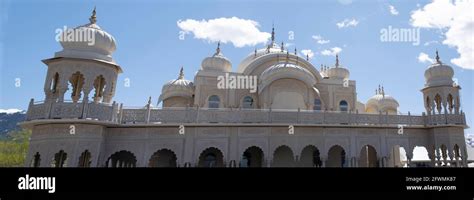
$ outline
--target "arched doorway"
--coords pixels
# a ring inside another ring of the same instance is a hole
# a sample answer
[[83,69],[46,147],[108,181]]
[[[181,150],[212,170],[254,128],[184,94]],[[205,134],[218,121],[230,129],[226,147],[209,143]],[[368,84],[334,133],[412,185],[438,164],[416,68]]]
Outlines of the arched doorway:
[[106,164],[107,167],[117,168],[136,167],[136,164],[137,160],[133,153],[132,153],[128,151],[122,150],[111,155],[107,161]]
[[91,153],[87,150],[85,150],[81,155],[79,158],[78,168],[79,167],[90,167],[91,163]]
[[370,145],[366,145],[364,146],[363,146],[360,152],[359,161],[359,167],[378,167],[377,153],[374,147]]
[[300,160],[300,166],[303,167],[320,167],[322,166],[322,162],[320,158],[320,153],[316,146],[310,145],[309,145],[302,149]]
[[66,166],[67,154],[68,153],[66,153],[62,150],[59,151],[59,152],[55,154],[53,160],[52,167],[61,168]]
[[243,154],[242,157],[241,161],[239,165],[241,167],[262,167],[263,165],[264,154],[262,150],[259,147],[253,146],[246,149]]
[[211,147],[206,149],[202,152],[201,153],[199,157],[198,167],[211,167],[209,168],[216,167],[224,167],[223,156],[222,152],[218,149],[214,147]]
[[335,145],[331,147],[328,152],[328,159],[326,163],[326,167],[344,167],[346,162],[345,156],[346,158],[346,153],[344,149],[340,146],[339,145]]
[[174,152],[168,149],[162,149],[160,150],[159,150],[152,155],[149,161],[149,167],[177,167],[177,158]]
[[294,165],[294,156],[293,152],[289,146],[283,145],[284,146],[279,146],[274,152],[273,158],[272,167],[293,167]]

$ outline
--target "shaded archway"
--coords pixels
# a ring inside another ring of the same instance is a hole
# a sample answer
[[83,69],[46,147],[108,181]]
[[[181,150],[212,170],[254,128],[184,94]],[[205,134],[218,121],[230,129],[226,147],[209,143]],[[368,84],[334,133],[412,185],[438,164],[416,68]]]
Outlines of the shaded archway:
[[168,149],[163,149],[156,151],[151,157],[149,161],[149,167],[177,167],[177,159],[176,154],[172,151]]
[[84,75],[79,72],[79,71],[73,74],[72,74],[69,80],[69,83],[72,87],[71,94],[71,98],[73,102],[78,102],[82,95],[81,94],[83,89],[84,81]]
[[224,167],[223,154],[219,149],[214,147],[210,147],[201,152],[200,156],[199,157],[198,167]]
[[242,155],[242,158],[240,163],[239,164],[240,167],[262,167],[263,165],[264,154],[262,150],[258,147],[254,146],[247,148]]
[[405,167],[405,166],[407,162],[407,157],[406,153],[405,148],[399,145],[394,145],[390,150],[390,155],[387,161],[387,162],[386,166],[389,167]]
[[33,159],[31,163],[31,167],[38,168],[36,167],[40,167],[41,156],[40,156],[39,152],[36,152],[33,157]]
[[346,158],[345,160],[346,154],[346,153],[344,149],[340,146],[339,145],[335,145],[331,147],[328,152],[328,159],[326,163],[326,167],[343,167],[345,166]]
[[107,84],[105,79],[103,75],[98,75],[100,76],[97,76],[93,83],[93,87],[95,92],[93,98],[94,102],[99,103],[97,102],[102,102],[105,90],[106,90]]
[[294,156],[293,152],[290,147],[289,147],[285,145],[281,145],[283,146],[279,146],[274,152],[273,157],[272,167],[293,167],[294,165]]
[[85,150],[81,155],[79,158],[78,168],[79,167],[90,167],[91,163],[91,153],[87,150]]
[[107,161],[106,164],[107,167],[118,168],[132,167],[136,167],[137,160],[134,154],[128,151],[122,150],[111,155]]
[[377,153],[374,147],[370,145],[367,145],[363,146],[360,152],[359,159],[359,167],[378,167],[378,164]]
[[67,154],[68,153],[66,153],[62,150],[59,151],[59,152],[55,154],[53,160],[52,167],[61,168],[66,166]]
[[300,166],[303,167],[320,167],[322,166],[322,162],[320,157],[320,153],[317,147],[316,147],[312,145],[308,145],[302,150],[300,158]]

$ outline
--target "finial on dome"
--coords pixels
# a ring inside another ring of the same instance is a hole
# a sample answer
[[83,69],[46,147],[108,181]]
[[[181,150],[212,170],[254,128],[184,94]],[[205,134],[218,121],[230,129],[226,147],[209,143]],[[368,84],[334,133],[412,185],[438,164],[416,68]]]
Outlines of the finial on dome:
[[375,90],[375,94],[378,95],[378,92],[376,88]]
[[339,61],[338,54],[336,54],[336,62],[335,66],[338,67],[339,65]]
[[216,49],[216,53],[213,55],[219,55],[221,51],[220,48],[220,41],[218,41],[217,48]]
[[149,96],[148,100],[147,105],[151,105],[151,96]]
[[289,52],[287,50],[286,57],[286,61],[289,62]]
[[385,96],[384,88],[382,84],[382,95]]
[[257,57],[257,48],[255,48],[254,53],[254,57]]
[[321,63],[320,70],[321,71],[323,71],[323,65]]
[[274,25],[272,22],[272,31],[271,35],[272,45],[275,41],[275,34],[274,29]]
[[381,87],[379,83],[378,88],[378,93],[381,94]]
[[96,7],[93,8],[95,9],[93,9],[91,17],[89,19],[91,24],[96,24],[97,21],[96,16]]
[[184,71],[183,67],[181,67],[180,72],[178,79],[184,79]]
[[307,52],[306,56],[306,60],[309,61],[309,54]]
[[438,50],[436,50],[436,62],[440,64],[441,63],[440,58],[438,52]]
[[281,45],[281,52],[285,51],[284,50],[284,42],[282,42]]
[[295,46],[294,53],[296,56],[297,54],[297,48]]

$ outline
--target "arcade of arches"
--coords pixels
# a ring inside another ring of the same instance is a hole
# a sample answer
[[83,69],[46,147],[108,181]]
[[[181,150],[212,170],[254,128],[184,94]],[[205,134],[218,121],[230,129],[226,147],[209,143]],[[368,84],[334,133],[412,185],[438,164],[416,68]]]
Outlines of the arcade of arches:
[[[326,154],[314,145],[307,145],[297,154],[293,149],[286,145],[282,145],[275,148],[271,155],[265,155],[264,150],[257,146],[251,146],[246,148],[240,156],[240,160],[228,160],[223,152],[219,148],[213,147],[207,148],[200,152],[196,163],[190,163],[188,162],[180,163],[177,155],[173,150],[163,148],[154,152],[146,162],[145,166],[150,167],[204,167],[208,168],[219,167],[315,167],[430,167],[463,167],[463,155],[459,145],[455,144],[452,150],[449,150],[445,144],[441,144],[438,148],[426,148],[423,146],[416,146],[409,152],[405,147],[397,145],[393,146],[390,151],[388,156],[382,157],[375,147],[369,144],[363,146],[358,151],[358,157],[350,157],[343,146],[337,145],[330,146]],[[115,168],[140,167],[137,161],[136,155],[130,151],[122,150],[114,153],[109,156],[103,165],[98,166]],[[66,167],[70,156],[65,150],[60,150],[54,154],[51,163],[51,167]],[[92,162],[93,154],[88,150],[83,150],[77,159],[77,167],[93,167]],[[42,156],[40,152],[35,152],[31,159],[30,164],[31,167],[41,167]]]

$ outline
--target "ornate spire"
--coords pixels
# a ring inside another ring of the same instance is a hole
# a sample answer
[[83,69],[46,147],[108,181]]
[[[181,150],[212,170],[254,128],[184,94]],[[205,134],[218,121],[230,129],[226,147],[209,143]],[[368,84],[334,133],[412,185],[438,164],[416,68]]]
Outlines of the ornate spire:
[[90,18],[89,19],[91,24],[96,24],[97,21],[96,16],[96,7],[94,7],[94,11],[93,9],[92,14]]
[[257,48],[255,48],[254,53],[254,57],[257,57]]
[[385,96],[384,88],[382,84],[382,95]]
[[213,55],[219,55],[221,53],[220,46],[220,41],[218,41],[217,48],[216,49],[216,53]]
[[338,67],[339,65],[339,61],[338,54],[336,54],[336,62],[335,66]]
[[378,92],[377,89],[375,89],[375,93],[377,96]]
[[274,25],[272,22],[272,27],[271,40],[272,40],[271,43],[272,45],[275,41],[275,36]]
[[440,58],[438,52],[438,50],[436,50],[436,62],[440,64],[441,64]]
[[284,42],[282,42],[281,45],[281,52],[284,52]]
[[149,96],[147,104],[148,106],[151,105],[151,96]]
[[295,46],[294,53],[296,56],[297,54],[297,48]]
[[378,88],[378,94],[381,94],[381,87],[379,83]]
[[286,57],[286,62],[289,62],[289,52],[287,50]]
[[306,60],[309,61],[309,54],[307,52],[306,56]]
[[184,71],[183,67],[181,67],[180,72],[178,79],[184,79]]

